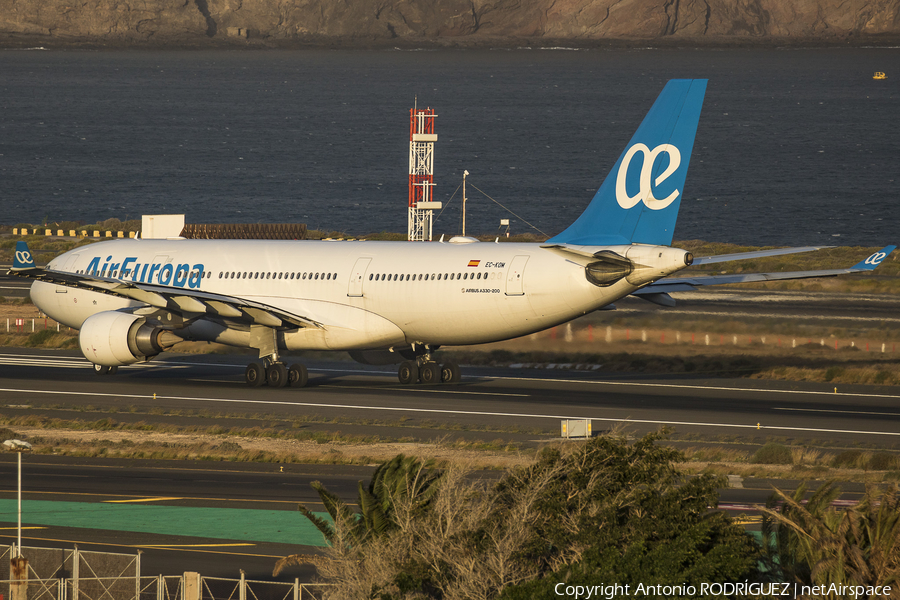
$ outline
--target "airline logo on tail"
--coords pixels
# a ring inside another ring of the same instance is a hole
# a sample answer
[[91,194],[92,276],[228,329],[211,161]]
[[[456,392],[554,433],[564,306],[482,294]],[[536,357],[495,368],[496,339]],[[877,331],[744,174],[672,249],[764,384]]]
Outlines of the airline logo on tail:
[[600,246],[635,243],[670,246],[683,191],[706,87],[706,80],[671,80],[666,85],[582,215],[561,233],[547,241],[552,244]]
[[34,262],[33,257],[25,241],[17,241],[13,264],[13,269],[26,269],[33,268],[36,266]]
[[[619,206],[627,210],[642,202],[651,210],[660,210],[666,208],[679,196],[680,192],[677,188],[665,198],[660,200],[654,197],[653,186],[659,186],[677,170],[681,163],[681,154],[677,147],[671,144],[661,144],[651,151],[644,143],[637,143],[630,147],[624,156],[617,174],[616,185],[616,198]],[[640,170],[638,193],[631,197],[628,192],[628,175],[632,160],[639,151],[642,155],[643,163]],[[664,172],[652,180],[653,169],[657,159],[663,153],[667,154],[669,163]]]

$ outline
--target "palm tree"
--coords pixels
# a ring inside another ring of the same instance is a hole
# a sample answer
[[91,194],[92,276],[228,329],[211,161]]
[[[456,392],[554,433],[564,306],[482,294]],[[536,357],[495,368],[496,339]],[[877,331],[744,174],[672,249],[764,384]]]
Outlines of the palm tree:
[[890,585],[900,580],[900,493],[896,484],[883,490],[869,485],[864,496],[857,504],[842,510],[831,505],[841,493],[834,481],[828,481],[804,503],[807,487],[803,483],[791,497],[779,489],[763,510],[763,540],[766,570],[774,580],[791,581],[804,585],[848,585],[879,586]]
[[[423,461],[414,457],[407,457],[401,454],[377,467],[368,486],[364,488],[363,481],[358,482],[358,513],[354,511],[340,498],[326,489],[321,482],[315,481],[310,484],[318,493],[330,519],[319,517],[301,503],[297,509],[317,528],[332,547],[357,545],[394,529],[406,530],[412,520],[430,506],[438,489],[443,473],[433,467],[433,461]],[[308,556],[292,555],[279,560],[276,566],[275,574],[288,565],[311,561]]]

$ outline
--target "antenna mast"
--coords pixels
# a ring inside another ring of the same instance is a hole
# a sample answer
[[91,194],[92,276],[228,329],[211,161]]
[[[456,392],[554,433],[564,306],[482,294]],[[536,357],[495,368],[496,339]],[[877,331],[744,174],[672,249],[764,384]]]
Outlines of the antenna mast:
[[432,189],[435,185],[433,179],[433,158],[434,144],[437,140],[437,136],[434,132],[434,120],[437,115],[432,108],[418,109],[416,97],[416,108],[410,110],[409,190],[408,221],[408,241],[432,241],[433,211],[442,207],[442,203],[433,201]]

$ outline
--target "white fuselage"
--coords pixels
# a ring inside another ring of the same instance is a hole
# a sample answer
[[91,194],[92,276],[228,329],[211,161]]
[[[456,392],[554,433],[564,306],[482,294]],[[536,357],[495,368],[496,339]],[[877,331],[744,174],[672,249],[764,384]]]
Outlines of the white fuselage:
[[[281,333],[278,344],[290,350],[311,349],[347,350],[381,348],[404,344],[457,345],[491,342],[540,331],[602,307],[652,281],[686,267],[684,251],[662,246],[613,246],[608,249],[640,265],[634,273],[606,287],[599,287],[586,280],[584,266],[591,258],[549,250],[537,244],[501,243],[444,243],[169,239],[165,240],[123,240],[87,245],[55,258],[48,269],[95,275],[112,279],[230,296],[274,307],[320,325]],[[141,309],[139,302],[88,290],[36,281],[32,288],[32,300],[46,314],[69,327],[80,328],[85,319],[101,311]],[[230,326],[227,321],[199,314],[189,327],[190,337],[245,347],[250,335],[247,328]]]

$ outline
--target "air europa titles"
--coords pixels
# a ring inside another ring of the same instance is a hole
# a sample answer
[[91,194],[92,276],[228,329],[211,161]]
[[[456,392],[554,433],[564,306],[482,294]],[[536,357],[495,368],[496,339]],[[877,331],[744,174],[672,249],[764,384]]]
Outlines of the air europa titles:
[[195,264],[191,266],[187,264],[157,263],[138,263],[138,257],[127,257],[120,263],[113,263],[113,256],[108,256],[102,267],[100,257],[94,257],[90,262],[86,270],[87,274],[97,276],[124,279],[129,278],[134,282],[155,284],[178,287],[199,288],[204,276],[205,265],[201,264]]

